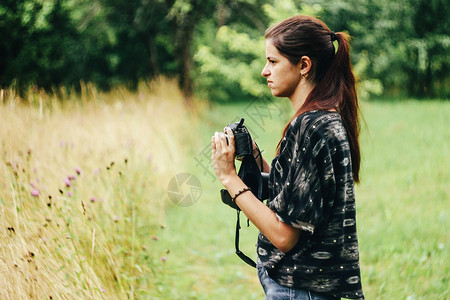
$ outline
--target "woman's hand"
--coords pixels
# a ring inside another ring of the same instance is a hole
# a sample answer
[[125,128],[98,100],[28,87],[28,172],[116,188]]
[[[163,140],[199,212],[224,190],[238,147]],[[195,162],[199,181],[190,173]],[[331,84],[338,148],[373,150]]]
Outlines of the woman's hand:
[[230,128],[226,126],[225,130],[227,134],[226,136],[223,132],[216,132],[215,135],[211,137],[212,158],[213,168],[220,182],[225,185],[228,180],[232,178],[237,176],[234,160],[235,158],[235,145],[234,136]]

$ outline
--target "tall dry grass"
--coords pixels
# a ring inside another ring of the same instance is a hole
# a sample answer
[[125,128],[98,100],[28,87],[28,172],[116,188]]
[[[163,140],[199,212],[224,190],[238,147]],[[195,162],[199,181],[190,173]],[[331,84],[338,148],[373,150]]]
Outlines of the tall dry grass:
[[107,93],[97,92],[94,87],[86,85],[80,97],[63,91],[67,96],[62,101],[54,96],[31,90],[27,101],[18,99],[12,90],[0,92],[0,105],[0,299],[132,299],[153,288],[161,259],[153,255],[147,243],[158,226],[163,226],[167,195],[166,187],[170,179],[185,162],[187,155],[178,149],[180,144],[195,143],[195,130],[188,130],[187,125],[196,127],[195,106],[190,113],[185,108],[182,97],[174,82],[161,79],[153,82],[141,84],[135,93],[119,88]]

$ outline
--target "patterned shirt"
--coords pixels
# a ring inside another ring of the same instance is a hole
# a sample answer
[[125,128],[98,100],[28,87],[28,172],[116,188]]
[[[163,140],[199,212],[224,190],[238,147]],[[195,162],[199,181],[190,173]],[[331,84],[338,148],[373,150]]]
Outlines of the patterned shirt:
[[346,131],[340,115],[336,112],[312,111],[301,115],[291,122],[281,143],[279,153],[271,163],[269,186],[270,195],[267,204],[276,214],[279,219],[285,223],[301,230],[300,239],[296,246],[287,253],[281,253],[261,232],[258,237],[257,250],[259,262],[266,268],[270,277],[283,286],[305,289],[338,298],[364,299],[360,275],[358,243],[357,239],[354,188],[351,161],[351,153]]

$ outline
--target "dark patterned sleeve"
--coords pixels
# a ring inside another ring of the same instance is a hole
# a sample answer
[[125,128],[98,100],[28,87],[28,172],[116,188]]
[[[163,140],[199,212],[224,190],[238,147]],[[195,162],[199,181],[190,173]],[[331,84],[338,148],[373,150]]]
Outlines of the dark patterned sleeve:
[[[278,204],[275,210],[278,217],[282,222],[306,232],[310,234],[314,233],[316,227],[324,220],[325,216],[326,208],[331,206],[335,187],[335,180],[333,174],[333,167],[329,143],[325,134],[321,132],[323,128],[319,129],[311,125],[308,133],[301,130],[291,139],[291,143],[286,145],[291,147],[291,151],[287,151],[289,157],[285,166],[289,168],[282,190],[278,194],[275,199]],[[301,138],[305,136],[309,137],[307,139]]]

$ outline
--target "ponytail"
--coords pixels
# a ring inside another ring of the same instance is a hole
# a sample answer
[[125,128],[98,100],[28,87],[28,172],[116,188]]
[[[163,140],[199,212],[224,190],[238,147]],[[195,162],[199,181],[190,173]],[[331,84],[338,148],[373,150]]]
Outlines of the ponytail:
[[356,84],[354,75],[352,71],[352,67],[350,57],[349,35],[345,33],[337,33],[336,36],[338,44],[338,48],[329,71],[325,77],[322,86],[326,90],[329,86],[330,90],[335,90],[337,98],[337,109],[340,114],[347,132],[349,140],[351,153],[353,177],[356,183],[360,182],[359,174],[361,157],[359,141],[360,128],[359,115],[359,107],[356,89]]
[[[315,110],[337,110],[341,116],[349,139],[351,154],[353,178],[357,184],[360,180],[359,174],[361,155],[359,141],[360,124],[359,119],[359,108],[353,72],[350,57],[349,34],[342,32],[334,33],[321,21],[310,17],[299,16],[283,21],[290,26],[290,31],[283,30],[283,22],[268,30],[266,38],[271,37],[280,53],[284,53],[294,64],[295,59],[292,55],[293,50],[288,48],[287,44],[283,45],[283,38],[272,38],[278,34],[291,34],[289,42],[292,46],[292,24],[297,22],[298,29],[303,34],[298,34],[297,41],[296,57],[309,56],[313,62],[312,79],[316,84],[304,103],[294,115],[284,129],[283,136],[284,136],[292,120],[305,112]],[[336,52],[333,44],[333,40],[337,40],[338,48]],[[280,150],[281,140],[277,147],[277,154]]]

